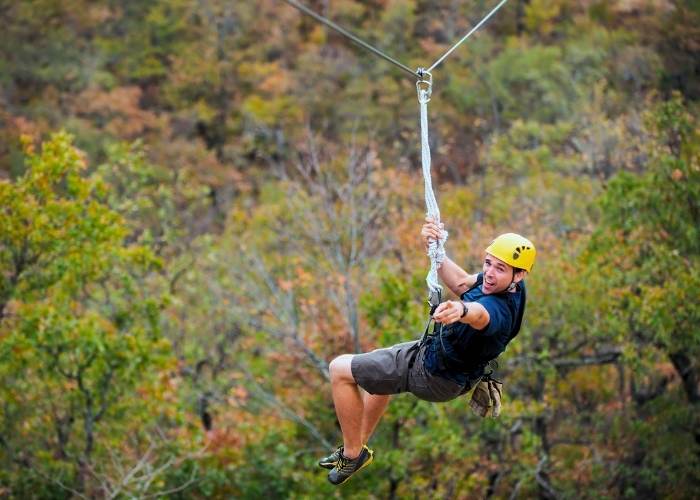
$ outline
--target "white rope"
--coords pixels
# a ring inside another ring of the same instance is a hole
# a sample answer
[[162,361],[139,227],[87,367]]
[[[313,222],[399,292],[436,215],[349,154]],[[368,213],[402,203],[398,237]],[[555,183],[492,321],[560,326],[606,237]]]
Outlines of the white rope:
[[[431,160],[428,131],[428,120],[427,105],[430,100],[432,88],[432,77],[429,72],[419,70],[422,79],[416,82],[417,91],[420,108],[421,148],[422,171],[424,179],[426,208],[427,216],[432,217],[436,224],[440,225],[440,211],[432,188],[431,171]],[[439,283],[437,272],[446,255],[444,248],[448,235],[447,231],[443,231],[441,239],[429,241],[428,255],[430,259],[431,265],[426,281],[431,294],[441,292],[442,288]]]

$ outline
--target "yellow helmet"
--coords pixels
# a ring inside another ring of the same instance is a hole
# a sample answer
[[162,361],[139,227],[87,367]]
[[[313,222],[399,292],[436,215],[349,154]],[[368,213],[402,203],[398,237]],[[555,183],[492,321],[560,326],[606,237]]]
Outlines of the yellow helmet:
[[507,233],[499,236],[487,247],[485,251],[510,265],[515,268],[523,269],[530,272],[535,262],[536,250],[532,242],[523,236],[513,233]]

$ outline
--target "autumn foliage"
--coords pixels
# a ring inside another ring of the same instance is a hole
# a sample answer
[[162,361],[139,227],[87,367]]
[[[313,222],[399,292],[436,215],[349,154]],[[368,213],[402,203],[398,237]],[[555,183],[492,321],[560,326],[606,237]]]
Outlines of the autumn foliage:
[[[0,37],[0,498],[619,498],[695,498],[700,485],[700,127],[699,115],[700,7],[697,2],[513,0],[435,71],[430,126],[434,187],[449,236],[447,252],[459,265],[476,272],[492,236],[514,229],[536,242],[539,258],[528,280],[528,307],[522,331],[499,361],[497,376],[505,381],[502,417],[483,421],[470,412],[466,397],[438,406],[403,395],[394,398],[371,443],[376,461],[342,489],[331,487],[316,462],[340,441],[328,383],[328,361],[339,355],[418,338],[427,319],[425,276],[430,266],[418,238],[424,214],[417,99],[411,78],[281,2],[38,0],[0,3],[3,25]],[[304,3],[415,68],[434,61],[492,8],[493,2],[309,1]]]

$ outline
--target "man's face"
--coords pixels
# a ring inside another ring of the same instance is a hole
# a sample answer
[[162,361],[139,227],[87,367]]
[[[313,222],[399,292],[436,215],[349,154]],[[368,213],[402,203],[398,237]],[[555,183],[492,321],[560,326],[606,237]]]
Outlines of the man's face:
[[484,259],[483,268],[483,278],[482,291],[486,294],[491,294],[501,292],[507,289],[513,278],[513,267],[492,255],[487,253]]

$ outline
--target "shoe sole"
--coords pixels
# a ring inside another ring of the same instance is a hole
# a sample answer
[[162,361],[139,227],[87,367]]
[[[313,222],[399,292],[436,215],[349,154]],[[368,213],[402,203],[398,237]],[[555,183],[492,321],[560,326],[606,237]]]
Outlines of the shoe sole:
[[367,461],[363,463],[361,467],[354,472],[349,476],[342,481],[336,484],[337,483],[330,483],[336,485],[334,486],[338,486],[345,483],[346,482],[360,471],[371,463],[372,463],[373,459],[373,452],[370,452],[370,457]]

